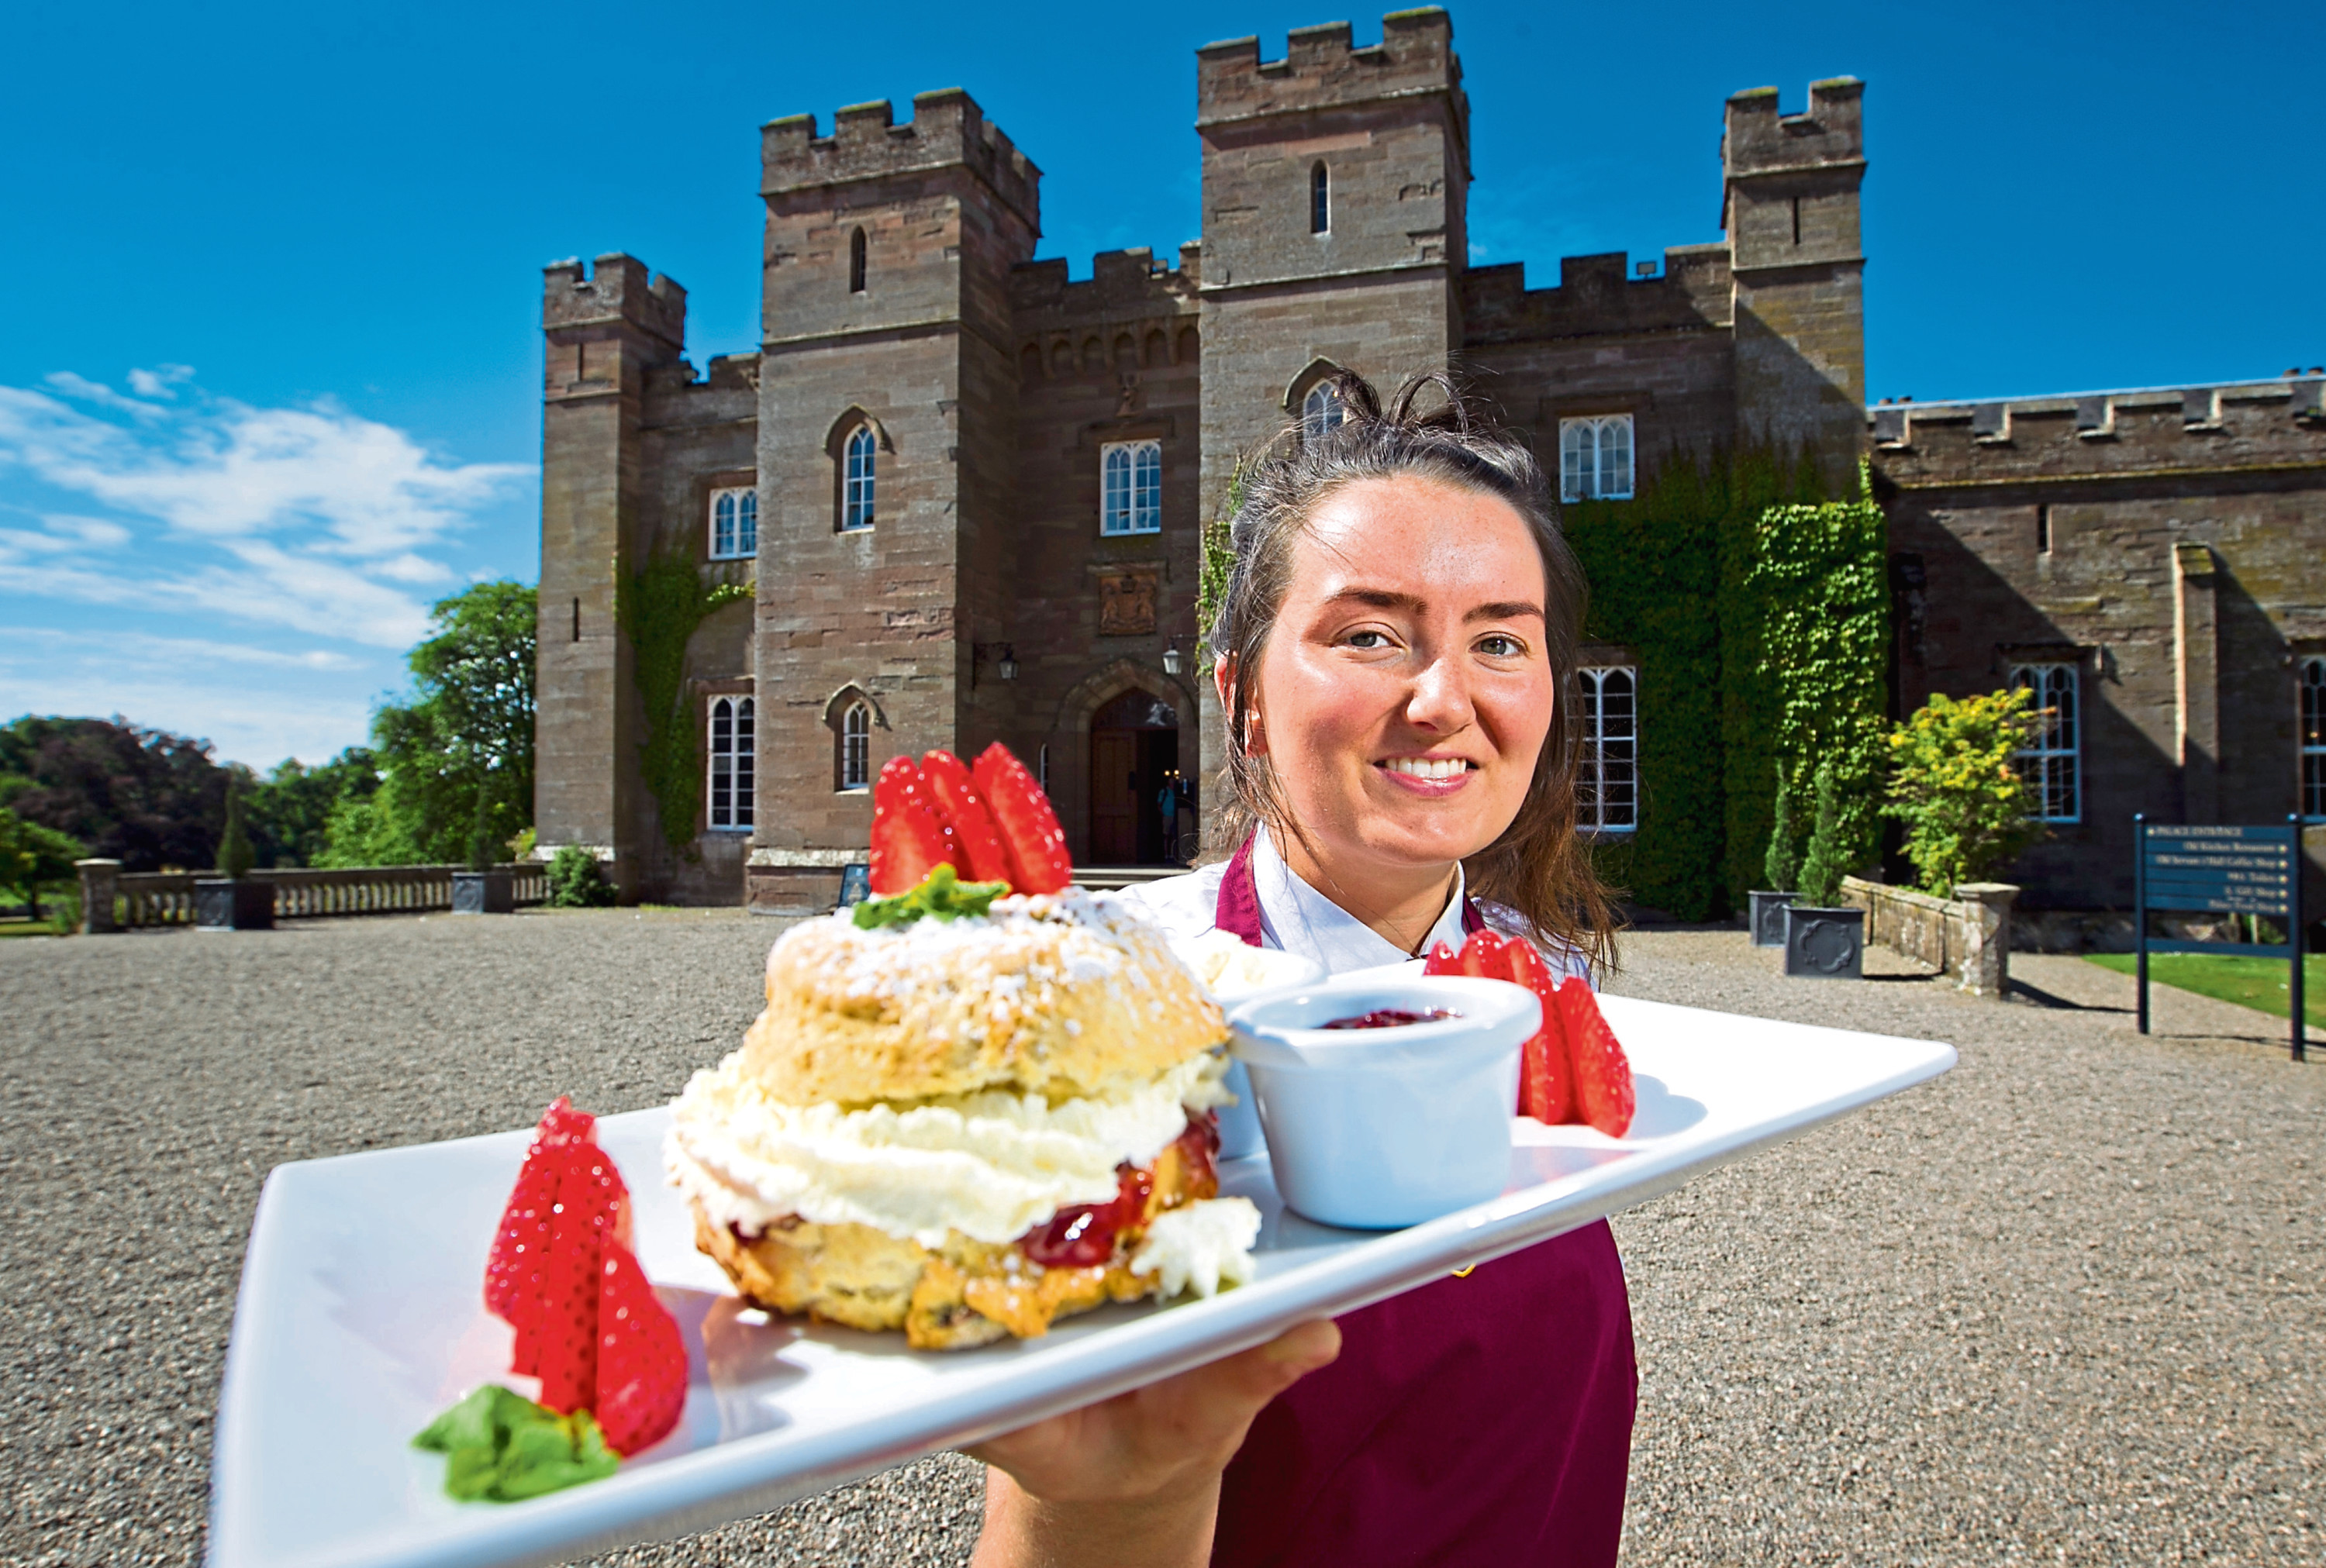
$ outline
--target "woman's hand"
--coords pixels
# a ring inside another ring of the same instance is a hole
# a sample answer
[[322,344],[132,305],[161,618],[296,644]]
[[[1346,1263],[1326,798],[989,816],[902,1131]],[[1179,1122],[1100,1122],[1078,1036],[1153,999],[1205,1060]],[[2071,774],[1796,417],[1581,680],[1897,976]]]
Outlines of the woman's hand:
[[1071,1563],[1106,1563],[1120,1568],[1199,1568],[1209,1557],[1221,1475],[1260,1410],[1300,1378],[1330,1363],[1339,1354],[1341,1336],[1335,1324],[1323,1320],[1296,1326],[1268,1344],[993,1439],[967,1452],[989,1465],[985,1522],[972,1568],[1047,1568]]

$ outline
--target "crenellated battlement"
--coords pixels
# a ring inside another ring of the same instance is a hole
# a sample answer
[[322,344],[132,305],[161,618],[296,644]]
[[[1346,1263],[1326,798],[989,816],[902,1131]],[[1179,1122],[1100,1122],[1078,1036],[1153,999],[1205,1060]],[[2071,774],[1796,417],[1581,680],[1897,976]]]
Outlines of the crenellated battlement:
[[1463,277],[1463,320],[1471,344],[1610,335],[1640,334],[1727,327],[1730,320],[1730,272],[1726,246],[1707,245],[1668,248],[1660,275],[1627,275],[1624,253],[1561,257],[1559,284],[1552,288],[1527,289],[1523,263],[1470,269]]
[[596,257],[593,274],[575,257],[554,263],[544,268],[544,331],[618,323],[630,326],[677,351],[684,348],[687,291],[669,277],[651,274],[645,264],[624,253],[610,253]]
[[1351,26],[1342,22],[1289,31],[1285,59],[1263,61],[1256,36],[1215,42],[1197,50],[1198,129],[1277,114],[1370,102],[1390,97],[1445,94],[1452,97],[1457,119],[1466,124],[1466,100],[1461,93],[1461,68],[1452,46],[1452,21],[1446,10],[1433,7],[1391,13],[1383,18],[1381,44],[1354,48]]
[[762,127],[762,196],[960,165],[971,169],[1028,223],[1038,229],[1040,172],[963,89],[950,88],[916,95],[910,121],[897,125],[888,99],[840,108],[830,136],[819,136],[814,115],[799,115],[772,121]]
[[1010,302],[1023,327],[1032,316],[1042,325],[1130,320],[1197,311],[1196,281],[1190,269],[1194,247],[1183,247],[1181,266],[1157,260],[1147,246],[1095,254],[1091,278],[1078,282],[1068,281],[1068,263],[1062,257],[1021,264],[1011,271]]
[[1780,112],[1778,89],[1770,86],[1737,93],[1727,99],[1723,152],[1725,170],[1731,180],[1762,174],[1849,165],[1864,161],[1863,83],[1856,78],[1841,77],[1810,83],[1808,111],[1788,116]]

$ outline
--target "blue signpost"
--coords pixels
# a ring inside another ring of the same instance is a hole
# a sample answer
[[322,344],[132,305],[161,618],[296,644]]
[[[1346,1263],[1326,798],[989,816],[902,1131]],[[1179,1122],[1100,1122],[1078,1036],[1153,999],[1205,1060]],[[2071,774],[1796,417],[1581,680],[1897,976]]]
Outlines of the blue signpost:
[[[2174,826],[2149,824],[2144,813],[2135,815],[2135,913],[2138,1028],[2149,1033],[2149,955],[2152,951],[2281,957],[2290,960],[2292,1056],[2297,1062],[2305,1059],[2305,1031],[2300,821],[2290,815],[2284,826]],[[2287,939],[2280,944],[2151,939],[2147,921],[2151,911],[2213,913],[2268,917],[2283,923]]]

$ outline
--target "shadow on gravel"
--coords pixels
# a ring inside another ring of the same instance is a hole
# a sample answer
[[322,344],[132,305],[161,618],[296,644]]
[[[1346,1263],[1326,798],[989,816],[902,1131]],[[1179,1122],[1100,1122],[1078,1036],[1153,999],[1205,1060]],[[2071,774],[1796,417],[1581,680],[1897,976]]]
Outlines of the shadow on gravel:
[[2133,1009],[2111,1004],[2089,1004],[2074,1001],[2014,978],[2009,982],[2011,994],[2014,998],[2023,998],[2035,1005],[2051,1008],[2111,1014],[2128,1014]]

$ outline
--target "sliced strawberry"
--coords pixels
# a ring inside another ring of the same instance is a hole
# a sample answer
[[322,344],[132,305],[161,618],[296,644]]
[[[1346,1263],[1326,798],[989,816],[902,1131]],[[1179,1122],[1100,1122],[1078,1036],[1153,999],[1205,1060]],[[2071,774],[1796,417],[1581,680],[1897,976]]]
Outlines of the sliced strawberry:
[[1460,953],[1448,943],[1441,942],[1434,945],[1425,960],[1424,975],[1458,975],[1462,973]]
[[954,853],[940,819],[931,808],[927,787],[919,769],[908,756],[890,758],[880,772],[873,790],[874,817],[871,835],[870,880],[870,892],[884,895],[903,893],[918,885],[937,864],[952,862]]
[[941,749],[926,753],[921,765],[928,794],[952,830],[956,865],[967,879],[974,881],[1010,880],[1010,867],[1006,848],[968,765],[951,753]]
[[1568,1121],[1573,1106],[1572,1072],[1558,994],[1549,966],[1529,943],[1513,939],[1504,949],[1512,979],[1533,991],[1541,1005],[1541,1025],[1522,1048],[1519,1112],[1549,1126]]
[[1586,981],[1572,975],[1560,985],[1558,995],[1574,1071],[1576,1110],[1580,1119],[1608,1136],[1620,1137],[1628,1130],[1635,1111],[1635,1094],[1632,1071]]
[[1063,831],[1046,795],[1034,777],[1008,749],[996,741],[977,758],[972,775],[985,799],[1009,858],[1013,889],[1021,895],[1059,892],[1071,883],[1073,870]]
[[1460,973],[1475,978],[1507,979],[1511,978],[1505,950],[1509,944],[1506,939],[1490,929],[1482,929],[1469,933],[1458,956]]
[[610,1164],[593,1145],[576,1145],[560,1150],[557,1196],[544,1266],[536,1343],[537,1374],[541,1379],[540,1404],[563,1414],[590,1406],[596,1388],[598,1268],[607,1229],[603,1178],[594,1168]]
[[572,1109],[567,1097],[561,1096],[550,1106],[541,1120],[504,1213],[489,1255],[485,1283],[487,1309],[518,1330],[518,1358],[512,1370],[526,1375],[535,1373],[533,1343],[540,1315],[543,1262],[548,1244],[563,1150],[575,1141],[591,1138],[594,1118]]
[[656,1297],[629,1248],[618,1241],[604,1246],[597,1276],[594,1414],[609,1446],[625,1458],[654,1444],[674,1429],[683,1413],[687,1390],[687,1360],[678,1325]]

